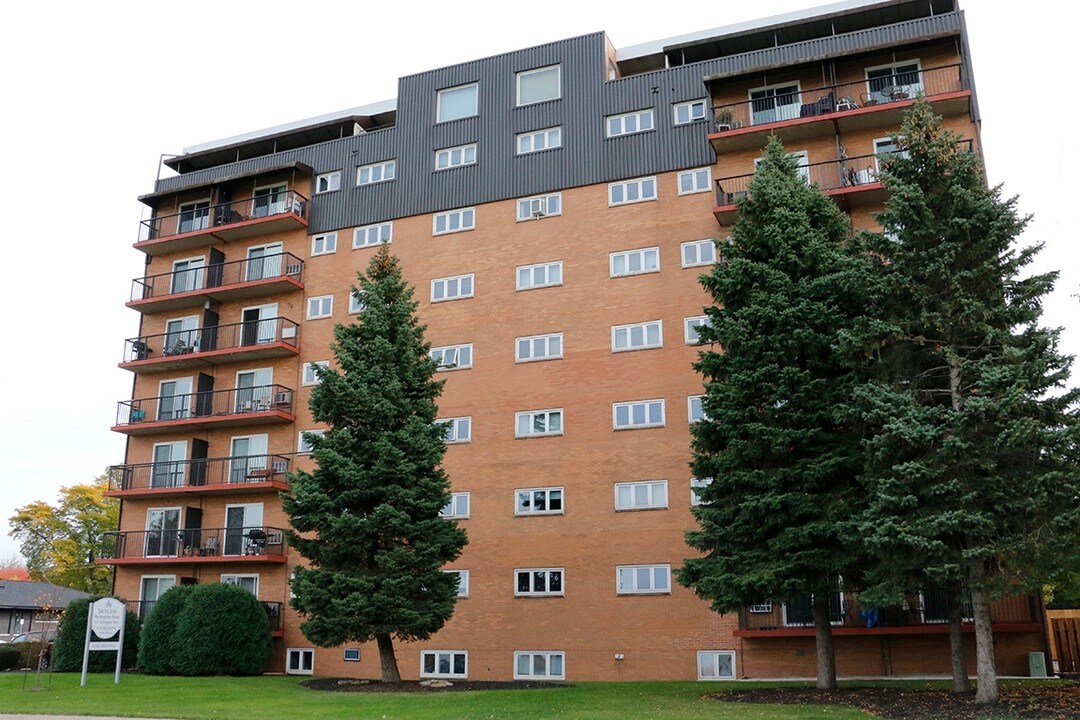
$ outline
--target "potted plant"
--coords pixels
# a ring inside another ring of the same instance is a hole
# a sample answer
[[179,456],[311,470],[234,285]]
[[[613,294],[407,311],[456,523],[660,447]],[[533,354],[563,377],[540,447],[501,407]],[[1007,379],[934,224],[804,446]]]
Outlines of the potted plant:
[[714,120],[717,133],[720,132],[731,130],[733,114],[730,107],[719,107],[714,110]]
[[858,106],[852,98],[848,96],[843,96],[838,99],[836,107],[837,111],[842,111],[856,109]]

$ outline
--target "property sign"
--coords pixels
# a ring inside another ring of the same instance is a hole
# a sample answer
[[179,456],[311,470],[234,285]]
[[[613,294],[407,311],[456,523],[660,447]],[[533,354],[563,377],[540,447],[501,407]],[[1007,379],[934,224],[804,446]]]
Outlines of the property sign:
[[[84,652],[81,681],[80,685],[85,686],[90,651],[116,651],[116,660],[114,682],[118,684],[123,653],[124,631],[126,616],[126,609],[123,602],[115,598],[107,597],[91,603],[88,614],[84,648]],[[92,639],[95,635],[97,640]]]

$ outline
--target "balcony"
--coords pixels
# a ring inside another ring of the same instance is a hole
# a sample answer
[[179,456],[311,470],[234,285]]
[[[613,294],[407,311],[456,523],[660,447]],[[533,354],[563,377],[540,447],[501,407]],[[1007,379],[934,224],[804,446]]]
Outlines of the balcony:
[[302,289],[303,260],[289,253],[278,253],[228,262],[211,262],[208,266],[200,259],[195,266],[190,260],[183,269],[133,280],[131,298],[127,306],[142,312],[154,312],[202,306],[208,300],[222,301],[257,297]]
[[[260,602],[267,614],[270,626],[272,636],[280,636],[282,633],[282,619],[283,603],[277,602],[260,601]],[[128,610],[137,614],[140,620],[145,620],[153,609],[157,602],[156,600],[146,600],[142,601],[127,601],[126,606]]]
[[255,455],[122,465],[110,467],[108,474],[109,482],[108,496],[124,498],[227,493],[231,494],[289,490],[285,477],[291,463],[287,457],[279,455]]
[[299,324],[286,318],[277,317],[263,320],[169,332],[125,340],[124,360],[118,366],[140,373],[153,373],[294,355],[299,352]]
[[284,530],[263,525],[247,527],[170,529],[104,533],[97,562],[101,564],[175,564],[226,563],[286,563]]
[[295,422],[293,411],[293,390],[279,385],[265,385],[216,391],[210,390],[185,391],[153,398],[119,401],[116,422],[112,430],[135,436],[169,433],[180,429],[274,424]]
[[919,96],[929,100],[937,114],[947,117],[969,112],[971,92],[963,86],[962,65],[957,64],[901,73],[887,77],[842,84],[824,86],[733,103],[713,106],[714,132],[709,135],[709,140],[717,154],[765,147],[768,135],[775,134],[785,145],[812,138],[878,128],[897,128],[904,113]]
[[133,246],[151,256],[213,245],[219,242],[228,243],[288,230],[308,227],[309,200],[295,191],[279,191],[245,200],[228,202],[212,205],[208,202],[192,203],[178,213],[153,217],[140,223],[139,239]]

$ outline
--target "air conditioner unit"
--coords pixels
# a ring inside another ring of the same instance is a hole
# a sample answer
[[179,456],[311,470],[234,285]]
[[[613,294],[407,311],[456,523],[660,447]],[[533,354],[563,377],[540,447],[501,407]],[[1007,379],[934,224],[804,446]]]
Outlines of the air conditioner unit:
[[281,331],[281,339],[288,339],[295,338],[297,333],[297,328],[294,326],[284,326]]
[[274,394],[274,403],[278,405],[291,405],[292,401],[292,391],[281,391]]
[[291,276],[300,274],[302,266],[300,263],[295,263],[286,265],[286,274]]

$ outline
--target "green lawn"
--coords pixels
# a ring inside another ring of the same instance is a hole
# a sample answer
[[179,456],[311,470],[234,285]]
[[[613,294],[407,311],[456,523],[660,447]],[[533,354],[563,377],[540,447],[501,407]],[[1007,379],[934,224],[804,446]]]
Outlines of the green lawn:
[[661,719],[702,720],[865,720],[870,716],[847,707],[762,705],[702,701],[701,695],[737,684],[717,683],[585,683],[567,689],[395,694],[363,693],[323,693],[302,688],[297,677],[270,676],[247,678],[167,678],[124,674],[119,685],[112,684],[112,675],[90,674],[87,687],[80,689],[78,673],[42,675],[43,690],[23,690],[34,685],[34,675],[24,678],[21,673],[0,673],[0,713],[45,713],[223,720],[293,720],[310,717],[349,720],[486,720],[551,718],[593,720]]

